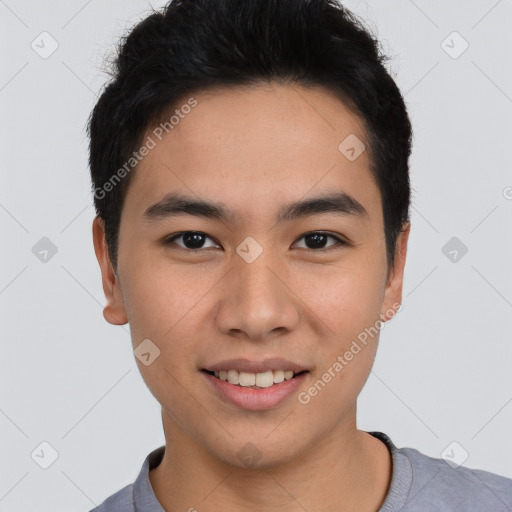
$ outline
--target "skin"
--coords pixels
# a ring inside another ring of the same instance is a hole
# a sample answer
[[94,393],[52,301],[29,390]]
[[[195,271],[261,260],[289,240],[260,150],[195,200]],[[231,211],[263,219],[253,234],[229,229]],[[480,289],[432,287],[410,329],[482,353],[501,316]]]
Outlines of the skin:
[[[136,360],[146,384],[160,404],[167,449],[160,465],[148,474],[156,495],[165,510],[234,511],[377,511],[387,494],[393,462],[384,443],[356,427],[356,400],[368,377],[376,354],[378,334],[306,405],[300,404],[295,393],[278,406],[264,411],[245,411],[222,401],[211,391],[200,369],[224,359],[281,357],[295,361],[310,371],[298,392],[308,390],[366,328],[390,319],[400,301],[410,224],[399,235],[394,266],[387,267],[381,197],[369,169],[368,152],[349,162],[337,147],[351,133],[366,142],[361,121],[342,102],[320,87],[307,88],[272,83],[258,86],[216,89],[194,95],[199,104],[139,163],[127,192],[120,223],[117,273],[109,260],[101,219],[93,220],[93,237],[107,303],[103,314],[110,324],[130,324],[134,349],[147,337],[160,349],[160,355],[148,367]],[[180,192],[202,200],[222,202],[237,214],[230,223],[185,214],[153,222],[143,219],[144,210],[170,192]],[[356,199],[368,210],[368,217],[324,213],[276,224],[278,206],[331,191],[344,191]],[[190,230],[205,232],[204,248],[188,249],[182,238],[167,246],[162,241],[173,234]],[[350,240],[351,246],[338,245],[332,237],[325,240],[326,253],[305,242],[304,233],[321,231]],[[264,249],[260,256],[249,265],[235,249],[249,235]],[[236,453],[250,441],[262,456],[253,467],[246,467]]]

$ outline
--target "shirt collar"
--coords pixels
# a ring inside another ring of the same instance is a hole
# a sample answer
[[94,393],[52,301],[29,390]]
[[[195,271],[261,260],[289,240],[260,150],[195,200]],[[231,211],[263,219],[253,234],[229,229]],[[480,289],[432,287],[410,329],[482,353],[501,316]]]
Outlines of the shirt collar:
[[[378,512],[391,512],[399,510],[405,505],[412,482],[412,468],[409,459],[402,453],[397,448],[388,436],[381,432],[367,432],[385,443],[391,453],[392,459],[392,474],[390,487],[383,503]],[[135,512],[165,512],[155,495],[149,479],[149,471],[159,465],[162,460],[165,450],[165,444],[152,451],[145,459],[140,472],[133,486],[133,499],[135,507]]]
[[159,465],[162,460],[165,450],[165,445],[163,445],[149,453],[149,454],[144,461],[142,468],[133,486],[133,499],[135,512],[165,512],[155,495],[149,478],[149,471]]
[[408,457],[398,449],[387,435],[381,432],[376,431],[368,433],[382,441],[388,448],[392,457],[392,472],[390,485],[385,500],[377,512],[393,512],[401,510],[406,504],[412,484],[413,473],[411,463]]

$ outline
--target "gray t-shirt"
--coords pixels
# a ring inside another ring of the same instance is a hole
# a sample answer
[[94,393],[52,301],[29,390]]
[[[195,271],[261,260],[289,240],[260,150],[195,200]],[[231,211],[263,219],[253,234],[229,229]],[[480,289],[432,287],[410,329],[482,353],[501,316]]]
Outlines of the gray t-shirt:
[[[442,459],[429,457],[412,448],[397,448],[386,434],[379,432],[368,433],[383,441],[391,452],[393,466],[391,484],[385,500],[378,512],[512,512],[512,479],[481,470],[471,469],[461,466],[454,468]],[[108,498],[100,505],[89,512],[165,512],[154,493],[148,476],[149,470],[157,466],[161,461],[166,447],[162,446],[149,453],[135,482],[123,488]]]

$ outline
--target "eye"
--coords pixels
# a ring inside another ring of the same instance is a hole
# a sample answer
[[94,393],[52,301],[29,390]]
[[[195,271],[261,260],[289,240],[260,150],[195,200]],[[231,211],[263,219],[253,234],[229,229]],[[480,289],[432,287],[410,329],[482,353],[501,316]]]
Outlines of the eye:
[[203,249],[204,247],[204,240],[207,239],[213,240],[204,233],[196,231],[187,231],[180,233],[176,234],[164,240],[164,245],[170,245],[176,242],[174,240],[183,239],[184,246],[178,244],[178,246],[186,250]]
[[[197,252],[201,249],[214,247],[219,245],[215,243],[209,246],[204,245],[206,239],[214,240],[203,232],[195,231],[187,231],[172,235],[163,241],[165,246],[175,244],[177,240],[182,239],[182,244],[177,244],[181,249]],[[315,252],[322,252],[329,251],[331,246],[346,246],[350,245],[348,242],[334,235],[318,231],[305,233],[299,240],[304,239],[306,244],[305,249],[309,249]],[[326,249],[326,241],[330,238],[336,242]]]
[[306,244],[313,247],[304,247],[307,249],[311,249],[317,252],[324,252],[330,250],[330,248],[325,248],[326,241],[330,238],[336,241],[330,247],[338,245],[338,246],[349,245],[349,243],[336,236],[322,232],[316,231],[304,234],[299,240],[304,239]]

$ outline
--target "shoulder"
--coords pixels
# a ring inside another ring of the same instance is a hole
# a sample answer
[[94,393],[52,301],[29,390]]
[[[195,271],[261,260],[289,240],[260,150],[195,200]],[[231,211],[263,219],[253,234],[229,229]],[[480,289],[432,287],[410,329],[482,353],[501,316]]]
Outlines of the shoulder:
[[88,512],[131,512],[148,510],[164,512],[154,495],[148,475],[149,471],[155,467],[161,462],[165,449],[165,444],[155,449],[146,456],[138,475],[134,482],[124,487],[106,499],[98,506]]
[[397,451],[407,457],[411,463],[412,475],[412,483],[404,512],[410,509],[407,507],[411,504],[410,510],[443,510],[443,512],[477,511],[508,512],[512,511],[512,479],[486,471],[461,466],[453,467],[442,459],[430,457],[412,448],[402,448]]
[[133,484],[129,484],[112,495],[95,508],[88,512],[134,512],[133,489]]

